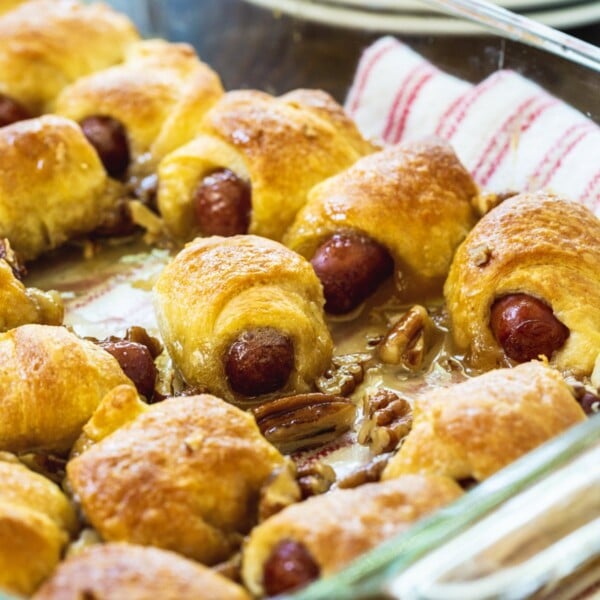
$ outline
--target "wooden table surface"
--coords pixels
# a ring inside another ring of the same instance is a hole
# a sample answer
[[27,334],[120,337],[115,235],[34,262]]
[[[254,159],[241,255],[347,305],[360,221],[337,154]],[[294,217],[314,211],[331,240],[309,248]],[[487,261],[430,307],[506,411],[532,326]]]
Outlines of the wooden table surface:
[[[296,87],[317,87],[328,91],[342,102],[345,97],[362,50],[370,43],[386,32],[374,33],[333,27],[302,21],[236,0],[158,0],[149,4],[151,12],[149,16],[159,34],[171,40],[185,40],[194,44],[202,58],[219,72],[227,89],[254,87],[274,93],[281,93]],[[491,36],[404,36],[395,34],[447,71],[474,82],[482,79],[500,66],[516,69],[600,121],[600,78],[586,69],[532,48]],[[570,32],[593,43],[600,43],[600,23]]]

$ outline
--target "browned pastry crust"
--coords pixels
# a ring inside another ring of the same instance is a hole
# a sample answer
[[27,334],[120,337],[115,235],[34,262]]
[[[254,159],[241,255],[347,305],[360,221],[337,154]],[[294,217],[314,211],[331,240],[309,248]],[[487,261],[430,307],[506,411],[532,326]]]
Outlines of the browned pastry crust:
[[163,340],[175,364],[189,385],[203,387],[230,401],[247,401],[229,388],[222,359],[233,340],[243,331],[256,327],[273,327],[292,338],[294,349],[294,368],[282,393],[296,393],[310,390],[315,380],[329,365],[333,344],[324,320],[323,307],[324,301],[320,284],[310,264],[300,256],[274,241],[248,235],[246,236],[199,238],[187,245],[163,271],[154,288],[155,308]]
[[478,481],[483,480],[523,455],[584,419],[585,415],[567,385],[558,372],[542,363],[533,361],[511,369],[498,369],[449,388],[432,390],[417,400],[414,409],[413,427],[398,452],[388,464],[383,474],[383,479],[390,479],[409,473],[429,473],[450,477],[458,480],[472,478]]
[[34,114],[50,111],[54,99],[61,89],[79,77],[120,62],[128,45],[137,40],[138,35],[128,18],[101,4],[86,5],[72,0],[31,0],[15,8],[0,19],[0,91],[23,104]]
[[455,250],[476,221],[472,204],[478,193],[477,187],[448,144],[433,140],[394,146],[360,160],[350,168],[316,186],[309,194],[308,203],[299,213],[284,238],[284,244],[310,259],[323,241],[333,234],[345,230],[361,232],[384,246],[394,258],[399,289],[420,289],[424,283],[435,282],[441,288],[442,278],[446,276]]
[[600,221],[585,207],[544,193],[518,195],[505,201],[482,218],[458,250],[445,286],[445,295],[450,316],[453,336],[459,350],[467,352],[474,367],[488,370],[506,358],[490,328],[490,308],[496,299],[508,294],[524,293],[541,300],[552,308],[555,316],[571,331],[567,342],[551,357],[551,364],[563,372],[579,375],[590,375],[600,351]]
[[0,173],[0,237],[8,238],[14,249],[27,261],[57,247],[74,237],[91,232],[102,223],[113,210],[120,191],[117,183],[109,180],[95,150],[87,141],[77,124],[62,117],[49,115],[0,128],[0,154],[3,158]]
[[249,600],[249,596],[241,587],[209,569],[169,551],[123,543],[108,543],[93,546],[63,562],[49,579],[34,596],[34,600],[79,600],[86,598],[109,600],[154,600],[158,597],[163,600]]
[[252,416],[211,395],[172,398],[151,406],[148,410],[68,463],[67,472],[70,484],[87,518],[105,540],[130,542],[170,549],[208,564],[213,564],[228,557],[241,541],[241,534],[246,533],[256,521],[259,491],[273,473],[285,465],[285,458],[261,436]]
[[31,594],[43,580],[48,576],[60,560],[61,551],[78,526],[74,510],[58,487],[44,477],[30,471],[13,457],[4,453],[0,454],[0,590],[21,594]]
[[0,335],[0,411],[2,415],[0,422],[0,450],[19,452],[34,450],[67,451],[80,433],[82,427],[96,408],[106,393],[119,384],[131,383],[113,357],[92,342],[82,340],[61,327],[38,325],[24,325]]
[[201,133],[197,138],[164,158],[159,167],[159,181],[158,202],[160,211],[171,234],[187,241],[197,232],[191,200],[194,190],[203,177],[218,167],[228,168],[252,186],[252,211],[249,233],[279,240],[306,199],[306,195],[313,185],[349,166],[360,157],[373,151],[373,146],[362,138],[356,127],[334,100],[324,92],[313,90],[297,90],[277,98],[258,91],[237,91],[227,93],[206,116],[202,124]]
[[142,159],[148,163],[150,156],[143,156],[149,152],[155,141],[157,146],[151,157],[153,161],[190,140],[197,131],[204,113],[216,102],[223,92],[218,75],[206,65],[200,61],[192,47],[186,44],[175,44],[156,39],[143,41],[130,45],[123,63],[79,79],[75,83],[64,89],[56,101],[55,112],[77,121],[96,115],[110,116],[121,122],[126,127],[130,147],[134,160]]
[[9,264],[4,260],[0,259],[0,332],[28,323],[38,323],[52,325],[61,325],[63,318],[64,308],[59,294],[55,292],[44,292],[35,288],[26,288],[22,282],[16,278]]
[[361,554],[408,528],[415,521],[458,498],[462,492],[459,486],[449,479],[432,476],[407,476],[390,482],[367,484],[355,489],[338,489],[288,507],[253,529],[244,546],[242,574],[245,583],[252,593],[258,596],[264,595],[263,580],[263,570],[265,562],[276,545],[283,540],[293,540],[302,543],[308,550],[320,568],[321,575],[326,576],[339,570]]

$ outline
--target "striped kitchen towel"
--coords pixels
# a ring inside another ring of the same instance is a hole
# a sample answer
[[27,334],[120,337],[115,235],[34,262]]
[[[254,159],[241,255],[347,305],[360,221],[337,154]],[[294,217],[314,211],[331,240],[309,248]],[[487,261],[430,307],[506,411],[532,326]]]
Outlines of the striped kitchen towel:
[[450,141],[462,161],[482,188],[495,192],[547,190],[583,203],[600,216],[600,128],[581,113],[549,94],[536,84],[512,71],[504,70],[498,71],[476,86],[442,72],[401,42],[391,37],[384,37],[368,48],[361,58],[345,107],[364,134],[373,139],[390,144],[436,135]]

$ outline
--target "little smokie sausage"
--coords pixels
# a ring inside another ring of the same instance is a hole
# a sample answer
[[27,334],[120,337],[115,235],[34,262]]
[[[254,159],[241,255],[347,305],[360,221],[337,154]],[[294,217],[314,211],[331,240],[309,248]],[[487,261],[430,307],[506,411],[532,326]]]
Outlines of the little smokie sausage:
[[245,396],[256,396],[276,391],[285,386],[294,366],[294,348],[291,339],[274,328],[270,327],[264,327],[242,332],[230,346],[225,358],[225,370],[229,384],[234,391]]
[[508,357],[518,362],[525,362],[535,359],[542,354],[550,358],[554,352],[562,347],[569,336],[569,329],[555,317],[551,308],[543,302],[527,294],[510,294],[495,301],[491,309],[490,326],[495,337],[504,350]]
[[117,179],[124,176],[130,164],[130,153],[126,130],[122,123],[112,117],[99,115],[87,117],[80,122],[81,129],[90,143],[96,150],[108,174],[112,177]]
[[228,169],[218,169],[202,179],[195,191],[193,201],[196,219],[203,235],[220,235],[226,237],[247,233],[250,224],[251,210],[251,190],[250,185]]
[[33,116],[25,107],[15,100],[3,94],[0,94],[0,128],[22,120],[33,118]]
[[364,234],[350,231],[335,234],[320,245],[311,259],[311,263],[323,286],[326,301],[325,310],[336,315],[349,312],[358,306],[376,290],[379,285],[393,273],[394,261],[385,247]]
[[268,596],[273,596],[302,587],[317,579],[320,574],[320,569],[308,550],[302,543],[292,540],[282,540],[273,549],[264,565],[263,578],[263,586]]
[[106,351],[116,358],[124,373],[131,379],[139,393],[145,397],[148,401],[152,401],[157,372],[151,352],[146,345],[126,340],[109,340],[100,342],[100,346]]

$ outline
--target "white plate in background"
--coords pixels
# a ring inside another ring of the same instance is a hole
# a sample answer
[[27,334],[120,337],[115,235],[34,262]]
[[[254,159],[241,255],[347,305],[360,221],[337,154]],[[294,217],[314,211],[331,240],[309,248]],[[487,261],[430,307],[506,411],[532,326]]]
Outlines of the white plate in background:
[[[425,4],[417,4],[418,0],[406,0],[407,11],[399,8],[400,0],[330,0],[322,1],[300,0],[246,0],[250,3],[301,18],[331,25],[385,32],[396,32],[410,34],[480,34],[486,31],[482,26],[460,19],[434,12]],[[519,13],[549,26],[563,29],[592,23],[600,22],[600,1],[594,0],[572,4],[563,0],[503,0],[499,3],[507,7],[515,8],[517,3],[533,8]],[[419,6],[418,10],[410,8]]]

